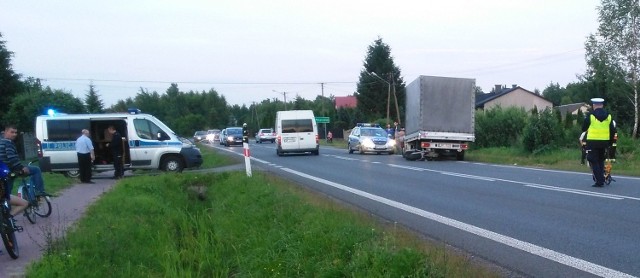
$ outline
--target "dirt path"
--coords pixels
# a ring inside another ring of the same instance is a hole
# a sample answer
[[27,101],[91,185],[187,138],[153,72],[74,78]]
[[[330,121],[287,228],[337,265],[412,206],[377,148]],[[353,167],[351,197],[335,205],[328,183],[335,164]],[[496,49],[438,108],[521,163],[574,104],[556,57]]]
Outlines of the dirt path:
[[96,184],[77,184],[58,193],[58,197],[52,197],[52,214],[47,218],[43,218],[37,217],[37,224],[32,224],[23,216],[16,217],[18,224],[24,227],[24,231],[17,234],[17,240],[19,244],[20,257],[15,260],[10,257],[0,242],[0,249],[3,253],[0,256],[0,277],[25,277],[24,273],[25,267],[34,261],[40,258],[47,242],[47,235],[54,239],[62,236],[72,224],[82,216],[86,208],[106,191],[110,190],[116,181],[108,178],[114,174],[111,172],[106,172],[95,175],[93,180]]

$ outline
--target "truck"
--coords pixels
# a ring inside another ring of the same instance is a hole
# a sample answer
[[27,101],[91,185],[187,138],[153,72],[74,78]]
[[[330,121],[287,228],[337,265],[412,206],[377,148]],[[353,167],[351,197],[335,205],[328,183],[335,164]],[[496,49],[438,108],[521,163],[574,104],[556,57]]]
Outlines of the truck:
[[421,75],[406,87],[405,119],[406,117],[403,156],[408,160],[432,160],[441,156],[455,156],[457,160],[464,160],[465,151],[475,139],[475,79],[431,76]]

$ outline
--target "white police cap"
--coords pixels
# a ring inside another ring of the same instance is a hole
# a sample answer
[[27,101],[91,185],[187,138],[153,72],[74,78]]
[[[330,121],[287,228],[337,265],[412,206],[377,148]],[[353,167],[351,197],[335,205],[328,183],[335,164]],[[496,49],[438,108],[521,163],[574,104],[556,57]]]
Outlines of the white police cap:
[[600,103],[604,103],[605,100],[602,98],[592,98],[591,101],[593,104]]

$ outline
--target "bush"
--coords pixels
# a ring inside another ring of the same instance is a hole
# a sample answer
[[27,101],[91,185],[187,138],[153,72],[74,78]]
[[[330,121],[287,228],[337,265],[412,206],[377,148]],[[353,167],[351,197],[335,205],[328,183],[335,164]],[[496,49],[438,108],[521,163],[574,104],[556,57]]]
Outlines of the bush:
[[523,139],[524,148],[529,152],[533,152],[539,149],[547,149],[555,146],[554,143],[563,141],[564,133],[557,118],[550,109],[546,109],[537,115],[532,115],[524,130]]
[[498,106],[492,109],[483,111],[481,110],[476,111],[475,118],[475,123],[476,139],[475,144],[479,147],[506,147],[515,144],[520,136],[527,121],[528,115],[523,108],[510,107],[504,109]]

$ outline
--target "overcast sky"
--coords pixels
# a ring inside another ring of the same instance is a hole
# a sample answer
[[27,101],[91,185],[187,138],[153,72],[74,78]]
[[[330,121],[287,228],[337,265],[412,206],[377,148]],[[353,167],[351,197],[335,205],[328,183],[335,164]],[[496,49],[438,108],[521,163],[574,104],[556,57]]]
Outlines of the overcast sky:
[[391,53],[407,84],[422,75],[475,78],[477,85],[488,93],[495,84],[511,85],[516,84],[530,91],[542,90],[552,82],[564,87],[585,71],[584,44],[586,37],[597,30],[597,0],[492,0],[352,1],[344,0],[304,1],[206,1],[118,0],[104,1],[82,0],[47,1],[23,0],[0,0],[0,31],[9,51],[13,52],[13,70],[21,75],[40,78],[54,89],[65,89],[84,99],[91,79],[107,107],[122,99],[136,96],[140,87],[163,94],[173,81],[178,84],[181,91],[214,89],[224,96],[230,104],[248,104],[274,98],[292,100],[297,94],[309,100],[323,93],[320,83],[324,83],[324,95],[345,96],[354,92],[368,47],[380,36],[391,48]]

